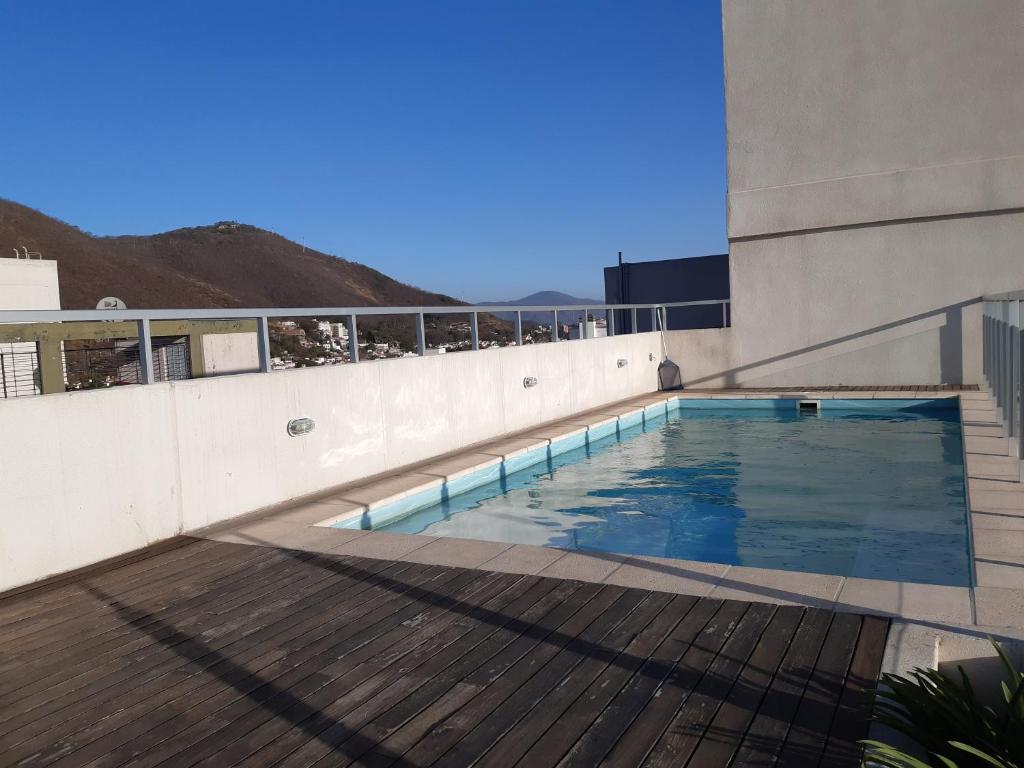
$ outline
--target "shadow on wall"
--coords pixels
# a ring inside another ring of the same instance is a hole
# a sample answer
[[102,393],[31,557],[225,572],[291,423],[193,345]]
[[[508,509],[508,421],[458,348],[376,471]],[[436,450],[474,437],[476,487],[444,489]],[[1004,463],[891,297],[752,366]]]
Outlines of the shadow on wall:
[[[699,387],[724,380],[724,387],[740,386],[744,383],[749,383],[752,377],[748,377],[741,383],[740,376],[771,364],[795,360],[801,356],[816,352],[829,352],[836,356],[866,351],[870,346],[847,351],[837,349],[840,345],[869,338],[874,335],[901,328],[929,319],[944,316],[945,323],[937,328],[939,335],[939,359],[941,382],[951,384],[964,383],[963,343],[964,339],[962,312],[965,308],[980,303],[982,298],[975,298],[904,318],[794,350],[691,378],[683,376],[685,387]],[[812,360],[797,363],[796,367],[810,365],[817,361]],[[877,345],[892,343],[895,339],[886,338]],[[873,384],[884,385],[887,381],[872,381]],[[918,384],[935,383],[923,381]],[[731,340],[725,343],[735,343]]]

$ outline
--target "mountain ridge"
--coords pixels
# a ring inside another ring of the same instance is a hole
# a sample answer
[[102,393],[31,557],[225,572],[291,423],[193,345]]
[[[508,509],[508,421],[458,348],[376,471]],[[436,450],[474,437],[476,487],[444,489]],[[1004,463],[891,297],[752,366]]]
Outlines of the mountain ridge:
[[533,293],[520,299],[503,301],[492,301],[476,302],[481,306],[552,306],[556,305],[563,306],[581,306],[599,304],[603,304],[604,300],[576,297],[562,292],[550,290],[546,290]]
[[466,305],[453,297],[404,284],[371,267],[302,246],[271,231],[231,221],[177,229],[151,235],[95,236],[73,225],[13,201],[0,198],[0,254],[24,246],[58,262],[62,308],[70,309],[93,308],[98,300],[111,294],[124,300],[130,308],[204,308],[338,306],[379,306]]

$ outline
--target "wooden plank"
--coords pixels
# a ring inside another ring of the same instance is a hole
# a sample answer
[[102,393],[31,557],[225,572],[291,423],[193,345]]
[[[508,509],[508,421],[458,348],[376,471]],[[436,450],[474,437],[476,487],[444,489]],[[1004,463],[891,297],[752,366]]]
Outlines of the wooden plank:
[[863,749],[859,741],[868,737],[868,724],[873,700],[871,691],[875,687],[882,663],[889,626],[889,619],[873,616],[864,616],[857,646],[845,682],[841,698],[831,728],[821,764],[837,768],[860,766]]
[[93,575],[31,588],[0,602],[14,620],[0,651],[0,749],[5,761],[53,768],[187,765],[475,765],[480,768],[615,765],[761,765],[781,760],[787,764],[856,766],[866,706],[880,666],[888,625],[886,619],[628,590],[621,587],[209,542],[157,548],[151,557],[138,553],[96,570]]
[[90,576],[94,577],[115,570],[121,569],[133,563],[159,561],[159,556],[181,548],[194,546],[204,540],[186,536],[176,536],[102,561],[68,571],[24,585],[10,589],[0,593],[0,619],[5,619],[8,608],[19,605],[24,601],[31,600],[38,594],[52,594],[62,587],[76,584],[82,579]]
[[[371,765],[377,762],[388,764],[397,755],[401,755],[427,730],[436,722],[457,708],[460,703],[458,696],[438,704],[438,698],[452,687],[458,680],[451,675],[440,675],[416,687],[415,681],[406,681],[408,695],[387,708],[375,707],[376,715],[339,745],[344,757],[334,755],[331,759],[332,765],[346,765],[358,758],[359,765]],[[601,631],[597,626],[616,622],[616,616],[630,608],[619,606],[620,602],[630,603],[628,598],[621,598],[594,620],[588,628],[597,634]],[[412,720],[412,726],[403,732],[410,739],[405,743],[392,744],[388,737],[394,734]],[[468,668],[460,671],[470,671],[479,667],[481,656],[475,656]],[[416,716],[422,713],[426,721],[415,722]]]
[[[131,606],[131,610],[145,612],[134,622],[122,621],[121,631],[96,638],[92,647],[87,643],[76,645],[66,654],[55,654],[44,657],[43,662],[52,660],[54,665],[42,667],[50,673],[39,677],[40,667],[26,665],[4,676],[14,690],[0,698],[0,705],[17,705],[24,710],[33,694],[45,692],[50,701],[87,685],[101,688],[103,679],[111,675],[122,677],[131,670],[126,661],[139,666],[155,653],[165,653],[174,647],[168,638],[191,630],[199,621],[208,621],[204,631],[209,632],[217,628],[212,618],[222,623],[238,622],[260,610],[279,591],[287,589],[289,604],[322,587],[328,576],[305,567],[302,559],[264,553],[261,562],[249,562],[235,569],[228,580],[209,592],[185,599],[167,611]],[[265,571],[273,571],[273,584],[258,585],[253,581]],[[112,634],[109,648],[102,640]]]
[[[438,714],[438,719],[466,704],[491,680],[496,679],[523,657],[557,631],[558,627],[585,608],[602,589],[599,585],[547,580],[558,584],[551,594],[553,601],[548,598],[518,615],[476,647],[473,653],[438,673],[437,668],[427,667],[423,674],[443,678],[438,688],[447,687],[439,697],[434,698],[430,708]],[[402,700],[408,694],[404,686],[394,685],[375,696],[363,706],[345,715],[344,728],[360,728],[379,714]],[[323,757],[343,744],[346,736],[340,727],[332,727],[329,731],[322,733],[316,742],[309,742],[293,755],[302,762]],[[447,740],[452,731],[433,731],[429,733],[438,739],[420,739],[434,749],[435,758],[458,739]],[[488,680],[478,680],[482,670],[486,670]]]
[[[308,606],[315,616],[313,629],[305,622],[298,654],[290,656],[277,635],[280,626],[274,624],[249,634],[223,648],[212,647],[207,654],[186,667],[201,665],[200,686],[165,706],[144,712],[145,729],[142,738],[134,738],[111,752],[106,761],[134,758],[139,764],[158,763],[166,756],[175,754],[202,737],[230,723],[222,715],[223,709],[258,695],[260,702],[272,696],[276,686],[286,687],[280,678],[315,672],[316,666],[304,663],[329,655],[360,633],[373,632],[374,616],[389,616],[401,602],[401,593],[376,584],[397,568],[401,574],[411,570],[410,585],[438,579],[449,580],[456,575],[448,569],[410,565],[384,561],[366,561],[366,570],[380,566],[382,572],[371,579],[355,601],[339,601],[336,614],[332,614],[330,605],[317,601]],[[149,683],[159,693],[159,678]],[[261,663],[246,664],[251,655]],[[366,625],[353,621],[364,618],[370,624]]]
[[562,647],[588,626],[626,590],[606,585],[584,584],[574,595],[574,599],[557,608],[527,630],[521,629],[516,639],[460,680],[450,694],[442,697],[440,705],[446,713],[404,758],[416,764],[431,765],[458,745],[461,737],[493,711],[515,690]]
[[690,695],[686,700],[649,754],[644,764],[652,768],[685,765],[696,749],[708,725],[733,687],[739,674],[756,647],[776,610],[774,605],[755,603],[747,611]]
[[[21,639],[4,645],[6,658],[0,666],[4,689],[19,678],[32,679],[40,671],[51,675],[57,670],[66,676],[72,664],[84,657],[94,667],[104,652],[137,638],[136,628],[126,625],[108,604],[91,595],[81,599],[98,616],[94,623],[87,618],[70,620],[46,629],[43,636],[30,635],[36,644],[30,645]],[[202,568],[195,576],[196,581],[177,582],[177,594],[162,595],[158,600],[149,599],[117,598],[119,602],[145,606],[148,612],[161,618],[194,612],[192,608],[245,587],[246,571],[258,571],[269,564],[265,555],[255,551],[251,556],[220,563],[208,570]],[[246,594],[254,595],[250,584]],[[54,638],[47,643],[43,638]],[[169,587],[176,586],[172,579]]]
[[828,631],[834,614],[822,609],[807,609],[779,668],[774,676],[757,712],[741,742],[731,765],[737,768],[772,765],[782,748],[789,730],[789,724],[800,703],[803,692]]
[[698,642],[692,643],[672,672],[637,717],[632,726],[620,739],[601,764],[610,766],[639,765],[668,726],[677,711],[699,682],[748,609],[749,603],[728,600],[705,627]]
[[[216,688],[229,689],[236,683],[240,686],[246,678],[252,678],[252,689],[264,681],[256,676],[260,671],[285,655],[282,645],[292,636],[302,636],[312,641],[316,638],[310,630],[328,634],[332,631],[342,604],[349,613],[361,610],[361,605],[331,600],[335,595],[325,591],[315,594],[300,610],[288,613],[282,620],[273,622],[264,632],[254,632],[228,646],[226,650],[234,651],[229,660],[220,661],[207,669],[194,667],[187,673],[171,673],[158,679],[152,691],[140,693],[133,691],[130,698],[123,697],[107,706],[115,710],[116,714],[81,729],[74,734],[73,745],[78,748],[88,744],[92,755],[101,755],[131,740],[132,747],[141,750],[144,741],[160,723],[168,721],[185,709],[193,710],[202,707],[213,713],[220,707],[209,705]],[[393,572],[403,564],[384,561],[377,561],[384,572]],[[339,580],[335,585],[338,597],[351,598],[340,593],[351,588]],[[51,748],[63,751],[69,749],[68,743],[56,743]],[[72,730],[84,724],[80,721],[68,724]],[[263,642],[255,643],[252,637],[260,637]],[[354,589],[354,593],[369,591]],[[88,753],[76,752],[76,757]]]
[[[318,600],[329,593],[319,592],[312,596],[311,604],[298,611],[290,611],[288,605],[282,606],[284,614],[269,614],[246,626],[237,628],[235,632],[224,635],[209,643],[209,653],[204,657],[191,660],[186,666],[185,683],[190,679],[212,685],[210,678],[201,676],[201,672],[218,671],[213,681],[221,681],[225,677],[217,667],[247,662],[259,652],[273,656],[264,663],[269,664],[284,655],[280,650],[263,645],[269,637],[281,641],[278,635],[282,630],[296,625],[306,633],[310,632],[310,613],[315,631],[326,633],[330,630],[332,614]],[[125,714],[141,707],[151,721],[162,713],[157,704],[167,692],[182,688],[181,684],[168,686],[167,677],[183,666],[180,656],[163,660],[140,675],[122,677],[106,689],[89,691],[90,706],[103,705],[119,709],[116,717],[103,720],[105,726]],[[343,619],[354,612],[364,611],[364,604],[370,600],[381,600],[376,588],[376,576],[370,576],[357,586],[347,580],[337,579],[335,587],[353,592],[338,608]],[[22,717],[21,731],[39,734],[55,724],[28,715]],[[382,573],[404,572],[409,565],[384,561],[369,561],[362,572],[380,568]],[[72,712],[57,720],[64,728],[73,723],[89,722],[90,710]],[[203,699],[198,690],[189,690],[190,710],[194,711]],[[434,569],[426,574],[439,572],[443,569]]]
[[852,614],[837,614],[834,618],[799,706],[792,720],[785,744],[779,758],[780,762],[788,766],[817,766],[821,756],[856,645],[862,617]]
[[[254,676],[259,669],[280,659],[284,654],[280,649],[261,644],[248,651],[222,660],[210,669],[222,668],[214,675],[193,674],[183,682],[169,687],[155,687],[152,693],[155,702],[150,706],[148,700],[118,711],[116,715],[100,722],[98,729],[88,729],[75,735],[74,746],[78,747],[93,742],[85,752],[75,752],[75,759],[91,750],[95,754],[101,754],[126,741],[132,741],[131,748],[141,752],[147,739],[153,738],[161,722],[168,722],[185,711],[193,712],[205,703],[209,695],[195,685],[213,683],[231,686],[234,682]],[[333,617],[321,608],[317,610],[328,624],[325,631],[329,632]],[[272,627],[280,638],[280,621]],[[393,567],[398,564],[380,561],[381,566]],[[53,745],[57,749],[66,750],[68,745]],[[254,669],[244,666],[251,659]],[[265,682],[258,678],[253,687]],[[94,742],[99,736],[103,737],[98,743]],[[360,605],[353,610],[362,610]],[[244,642],[251,642],[248,637]]]
[[[362,671],[364,655],[347,654],[344,658],[319,670],[326,682],[301,700],[296,695],[290,707],[277,710],[273,719],[258,729],[251,730],[225,748],[210,756],[206,762],[212,765],[230,765],[242,760],[294,729],[308,736],[338,724],[339,718],[327,708],[358,685],[359,676],[351,675]],[[369,657],[387,650],[398,640],[409,640],[418,648],[421,640],[429,643],[428,653],[432,659],[440,652],[445,659],[444,648],[436,645],[436,638],[460,612],[443,599],[437,601],[432,614],[417,614],[414,625],[404,621],[391,631],[377,637],[369,646]],[[497,599],[500,606],[506,592],[521,576],[506,574],[483,573],[470,576],[462,586],[450,593],[452,603],[464,608],[478,601],[486,605]],[[422,680],[422,675],[410,676],[402,675],[401,680]],[[457,644],[453,652],[459,654],[465,649]],[[480,605],[476,605],[467,612],[472,614]],[[352,732],[351,724],[345,723],[345,728]]]
[[[223,593],[217,590],[180,601],[178,613],[184,616],[185,625],[180,628],[172,628],[159,614],[145,607],[127,606],[132,610],[145,614],[135,624],[125,623],[123,610],[119,618],[121,629],[127,629],[138,640],[138,646],[133,653],[118,653],[117,650],[101,659],[98,653],[94,659],[88,644],[73,649],[71,662],[61,666],[42,679],[28,678],[39,669],[29,666],[25,677],[20,668],[4,677],[10,679],[12,689],[0,697],[0,706],[9,707],[16,704],[19,709],[28,710],[34,694],[44,692],[48,700],[68,693],[112,673],[119,674],[127,664],[140,664],[149,653],[162,651],[170,647],[163,639],[173,630],[186,629],[189,623],[204,615],[207,606],[218,607],[215,602],[219,597],[222,601],[220,608],[251,612],[252,608],[246,606],[256,598],[253,588],[246,590],[244,582],[245,572],[231,574],[244,580],[228,582]],[[293,583],[291,577],[301,579],[303,574],[296,563],[281,558],[292,567],[280,574],[287,586]],[[98,602],[109,602],[116,606],[125,604],[97,590],[94,600]],[[146,633],[145,628],[152,626],[164,628],[154,633]]]
[[796,606],[783,606],[778,609],[729,693],[711,722],[689,760],[693,766],[727,766],[742,740],[803,617],[804,610]]
[[[308,729],[294,728],[250,756],[249,761],[258,764],[273,764],[300,749],[306,749],[306,762],[315,760],[314,749],[328,753],[345,739],[348,733],[406,696],[408,692],[401,682],[406,676],[424,682],[441,676],[457,679],[463,669],[476,669],[480,658],[510,643],[517,634],[508,626],[521,617],[541,618],[577,592],[580,584],[530,577],[522,583],[534,583],[517,598],[511,589],[469,614],[460,613],[437,638],[411,648],[410,640],[400,641],[385,654],[375,653],[369,663],[363,662],[330,685],[348,689],[328,703],[319,711],[336,722],[311,739]],[[334,694],[325,689],[316,696]],[[510,596],[515,597],[505,605]]]
[[136,553],[137,557],[126,556],[124,562],[119,558],[112,565],[100,564],[83,569],[80,574],[72,578],[55,577],[50,585],[29,585],[19,589],[17,594],[8,599],[0,599],[0,626],[11,627],[21,619],[38,622],[43,621],[49,612],[57,613],[57,609],[78,605],[85,593],[81,585],[86,581],[112,590],[116,587],[123,589],[135,583],[142,573],[158,570],[180,559],[194,557],[207,550],[214,550],[216,542],[199,541],[164,550],[150,557],[144,554],[146,550]]
[[[191,585],[202,591],[205,575],[220,568],[220,563],[254,557],[260,554],[250,547],[221,550],[198,545],[169,554],[174,557],[157,571],[133,572],[137,565],[125,567],[126,573],[112,573],[84,580],[72,591],[67,591],[59,602],[29,607],[24,618],[9,625],[0,643],[13,650],[15,643],[33,632],[48,632],[52,635],[68,634],[66,622],[73,620],[90,619],[97,625],[116,623],[113,619],[113,611],[100,611],[87,588],[99,589],[112,596],[125,600],[166,599],[173,594],[178,585]],[[159,572],[161,578],[153,578],[151,574]]]
[[[211,577],[207,582],[193,583],[192,579],[183,580],[154,578],[154,582],[165,585],[164,593],[132,593],[114,598],[120,602],[135,605],[144,604],[150,612],[166,617],[179,612],[193,600],[207,600],[216,591],[224,590],[248,573],[257,572],[273,562],[255,548],[250,548],[257,550],[251,556],[219,561],[216,567],[210,571]],[[111,620],[98,621],[96,627],[87,622],[71,630],[63,625],[59,631],[48,631],[38,639],[33,651],[11,656],[10,662],[0,663],[0,675],[11,666],[19,666],[41,660],[44,656],[53,663],[63,662],[64,657],[74,655],[78,646],[89,646],[96,652],[103,646],[112,646],[119,636],[132,633],[132,628],[126,626],[110,608]],[[82,597],[82,602],[100,614],[100,608],[110,609],[105,603],[99,605],[94,596]],[[114,597],[104,589],[104,594]]]
[[564,633],[552,654],[547,644],[537,649],[516,665],[518,673],[504,677],[505,686],[490,686],[492,707],[470,728],[463,731],[464,735],[456,746],[436,762],[436,766],[466,766],[471,758],[479,755],[533,706],[538,691],[549,681],[553,684],[580,661],[593,644],[597,644],[626,618],[647,595],[641,591],[615,588],[613,601],[584,626],[581,622]]
[[606,686],[618,689],[677,624],[681,617],[678,606],[672,595],[655,593],[654,597],[639,608],[567,675],[553,686],[533,707],[484,757],[480,765],[527,765],[554,764],[567,751],[602,708],[594,703],[594,697],[611,698],[615,691],[606,691],[596,688],[599,679],[604,679]]
[[[298,722],[316,713],[305,708],[301,700],[331,681],[320,672],[320,667],[359,647],[397,625],[415,618],[430,602],[426,596],[417,599],[392,601],[366,613],[364,626],[352,626],[338,632],[321,644],[314,645],[317,655],[298,665],[287,663],[287,659],[277,662],[261,674],[261,685],[247,692],[216,713],[216,720],[226,726],[207,733],[209,716],[190,710],[184,718],[176,718],[173,737],[152,754],[147,753],[145,759],[134,761],[140,765],[156,764],[165,756],[187,749],[192,760],[198,762],[206,760],[279,713],[295,708],[289,715]],[[429,592],[434,599],[443,598],[452,591],[470,585],[477,573],[452,569],[446,569],[433,580],[437,583]],[[418,587],[412,586],[406,592],[415,594]]]
[[574,768],[587,768],[598,765],[632,724],[640,712],[674,671],[678,662],[712,620],[724,603],[718,600],[702,598],[690,609],[674,629],[606,707],[562,759],[561,765]]
[[[644,632],[637,633],[621,655],[592,681],[587,689],[563,712],[557,716],[557,727],[548,729],[544,735],[529,745],[517,764],[525,767],[539,764],[544,760],[554,758],[557,763],[575,744],[638,670],[651,662],[651,658],[698,602],[698,598],[677,594]],[[654,664],[648,668],[651,674],[658,674]]]

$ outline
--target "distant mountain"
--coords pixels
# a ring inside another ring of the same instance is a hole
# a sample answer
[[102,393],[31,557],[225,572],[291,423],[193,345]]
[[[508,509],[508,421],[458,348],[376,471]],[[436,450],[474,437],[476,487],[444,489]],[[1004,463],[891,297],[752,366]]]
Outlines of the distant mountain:
[[[118,296],[131,308],[186,308],[464,305],[459,300],[404,284],[368,266],[303,247],[271,231],[235,222],[222,222],[146,236],[93,236],[71,225],[14,202],[0,199],[0,255],[10,255],[13,248],[24,246],[58,262],[61,303],[64,309],[92,309],[104,296]],[[508,331],[507,325],[489,316],[480,317],[481,334],[494,330]],[[412,319],[396,318],[393,323],[403,337],[414,338]],[[386,323],[368,318],[359,322],[368,327]]]
[[[603,299],[581,298],[557,291],[539,291],[523,298],[509,301],[498,301],[478,302],[481,306],[576,306],[599,305],[604,303]],[[523,311],[523,322],[550,324],[553,317],[553,312],[535,312]],[[578,323],[582,315],[582,311],[559,311],[559,323]],[[496,316],[504,320],[513,320],[513,313],[496,313]]]

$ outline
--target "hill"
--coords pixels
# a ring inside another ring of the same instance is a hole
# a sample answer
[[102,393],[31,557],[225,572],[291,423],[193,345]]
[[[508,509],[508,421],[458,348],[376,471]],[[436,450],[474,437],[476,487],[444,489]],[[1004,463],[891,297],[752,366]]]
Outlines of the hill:
[[0,200],[0,254],[9,255],[14,247],[25,246],[59,262],[62,307],[69,309],[91,308],[104,296],[115,295],[125,300],[130,308],[359,306],[456,305],[463,303],[442,294],[428,292],[399,282],[367,266],[303,247],[273,232],[234,222],[180,229],[149,236],[96,237],[42,213],[10,201]]
[[[604,304],[604,300],[575,297],[571,295],[556,291],[539,291],[517,300],[480,302],[479,305],[490,306],[588,306]],[[524,311],[522,315],[524,322],[548,324],[552,321],[553,314],[549,312],[534,312]],[[582,316],[582,311],[561,311],[558,319],[562,323],[578,323]],[[497,317],[503,320],[509,321],[513,319],[512,313],[496,313]]]
[[[235,222],[222,222],[146,236],[94,236],[64,222],[14,202],[0,199],[0,255],[10,255],[13,248],[25,246],[59,262],[60,299],[64,309],[91,309],[104,296],[118,296],[131,308],[186,308],[464,305],[454,298],[404,284],[368,266],[303,247],[271,231]],[[414,336],[411,317],[390,321],[365,319],[359,323],[367,327],[390,327],[409,349]],[[492,316],[480,316],[481,336],[508,335],[510,327]],[[436,323],[431,335],[442,341],[449,334]]]

